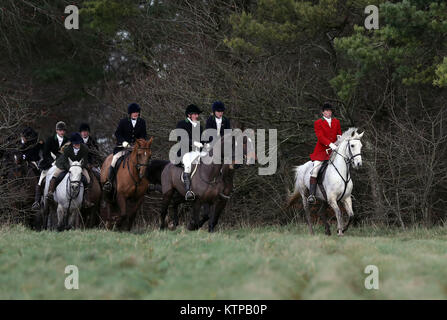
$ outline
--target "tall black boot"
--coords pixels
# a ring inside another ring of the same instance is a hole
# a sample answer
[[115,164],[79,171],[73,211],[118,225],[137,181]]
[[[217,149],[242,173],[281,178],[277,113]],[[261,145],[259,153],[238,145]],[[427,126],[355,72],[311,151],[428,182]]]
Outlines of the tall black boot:
[[314,204],[316,201],[315,195],[317,183],[317,178],[313,177],[310,177],[310,181],[309,192],[310,194],[307,200],[308,200],[309,204]]
[[191,190],[191,184],[190,173],[183,172],[183,176],[184,184],[186,192],[185,196],[185,200],[190,201],[195,199],[195,195]]
[[107,181],[104,183],[103,187],[104,191],[109,192],[113,191],[112,190],[112,185],[115,175],[115,171],[113,167],[111,165],[109,168],[108,177]]
[[40,201],[42,193],[42,189],[40,185],[38,184],[36,184],[35,189],[35,197],[34,202],[32,205],[32,210],[37,211],[41,208]]
[[46,195],[47,200],[53,201],[54,203],[54,193],[56,186],[56,180],[57,178],[53,176],[50,182],[48,191],[47,196]]

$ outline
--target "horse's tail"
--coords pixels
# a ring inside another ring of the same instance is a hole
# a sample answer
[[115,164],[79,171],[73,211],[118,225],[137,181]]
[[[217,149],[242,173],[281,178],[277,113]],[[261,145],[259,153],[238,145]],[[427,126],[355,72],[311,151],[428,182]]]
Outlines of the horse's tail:
[[288,209],[297,203],[298,201],[301,197],[300,191],[298,190],[297,185],[298,173],[300,166],[297,166],[293,168],[294,176],[294,188],[293,192],[291,192],[289,191],[288,199],[287,200],[286,209]]

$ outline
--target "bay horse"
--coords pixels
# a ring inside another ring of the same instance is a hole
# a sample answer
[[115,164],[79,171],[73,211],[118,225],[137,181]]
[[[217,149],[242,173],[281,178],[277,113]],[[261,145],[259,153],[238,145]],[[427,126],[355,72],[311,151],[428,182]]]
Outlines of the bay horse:
[[[208,232],[214,232],[220,216],[230,197],[233,187],[234,168],[239,166],[235,164],[234,153],[235,144],[232,144],[232,158],[229,164],[224,164],[225,160],[223,154],[224,137],[221,137],[221,163],[217,164],[213,163],[209,164],[203,163],[197,164],[197,169],[195,174],[191,178],[191,190],[193,190],[196,196],[192,203],[192,216],[191,220],[187,226],[187,230],[198,230],[208,219]],[[183,169],[169,162],[164,168],[162,172],[161,178],[163,198],[160,216],[160,229],[166,229],[166,217],[169,205],[174,196],[180,194],[183,198],[174,197],[174,226],[178,226],[178,216],[177,207],[179,203],[185,202],[184,198],[186,191],[183,183],[181,179]],[[243,142],[244,159],[249,163],[257,158],[253,152],[247,152],[247,142]],[[205,208],[205,213],[199,221],[199,214],[202,206]],[[193,171],[196,165],[193,164]]]
[[[322,183],[326,192],[327,200],[318,186],[315,196],[323,202],[321,210],[325,211],[327,204],[334,210],[337,220],[337,232],[340,237],[347,230],[354,217],[354,213],[352,207],[351,193],[353,188],[353,183],[350,176],[350,170],[351,166],[357,169],[362,165],[362,161],[361,152],[362,144],[360,140],[364,133],[358,133],[356,128],[350,128],[341,135],[335,143],[338,147],[332,153],[330,157],[328,166]],[[288,201],[287,207],[291,206],[297,202],[300,196],[302,200],[308,226],[310,233],[314,234],[310,220],[310,212],[307,197],[309,188],[310,172],[313,167],[312,161],[309,161],[304,164],[294,168],[295,174],[295,183],[294,190]],[[340,209],[337,204],[338,200],[342,202],[349,216],[348,224],[344,225]],[[330,227],[327,221],[326,214],[322,214],[322,219],[326,230],[326,234],[330,236]]]
[[[103,198],[101,211],[101,216],[106,223],[106,228],[111,227],[111,224],[115,224],[118,230],[125,230],[130,231],[138,211],[142,203],[149,184],[146,173],[152,153],[150,147],[154,138],[152,136],[150,140],[141,139],[137,139],[130,153],[121,163],[117,162],[116,166],[116,185],[114,189],[110,194],[103,192]],[[111,153],[104,161],[101,168],[101,186],[107,181],[108,172],[113,156]],[[113,198],[113,191],[116,196]]]

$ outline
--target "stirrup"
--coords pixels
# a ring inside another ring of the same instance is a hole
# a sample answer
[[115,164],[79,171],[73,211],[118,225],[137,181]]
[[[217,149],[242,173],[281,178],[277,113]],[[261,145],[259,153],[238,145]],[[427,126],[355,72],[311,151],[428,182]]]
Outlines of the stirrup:
[[107,180],[104,184],[103,187],[104,191],[109,192],[112,190],[112,184],[111,182]]
[[[185,195],[185,200],[190,201],[195,200],[195,195],[193,191],[189,190],[188,190]],[[192,198],[188,197],[189,194],[191,196],[192,194]]]
[[41,209],[40,202],[41,201],[37,201],[33,203],[31,208],[33,211],[37,211]]
[[313,204],[317,201],[316,200],[315,196],[311,194],[307,199],[307,200],[309,204]]

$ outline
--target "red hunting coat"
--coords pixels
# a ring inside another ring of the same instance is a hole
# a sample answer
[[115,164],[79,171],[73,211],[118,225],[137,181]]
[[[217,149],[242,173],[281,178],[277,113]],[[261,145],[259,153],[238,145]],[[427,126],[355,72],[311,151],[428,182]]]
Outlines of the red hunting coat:
[[342,134],[339,120],[335,118],[332,118],[331,125],[330,127],[328,122],[322,118],[315,121],[314,124],[314,128],[317,138],[317,143],[313,152],[310,156],[312,161],[319,160],[317,161],[329,160],[329,156],[331,152],[326,153],[326,149],[328,149],[330,143],[336,142],[337,136]]

